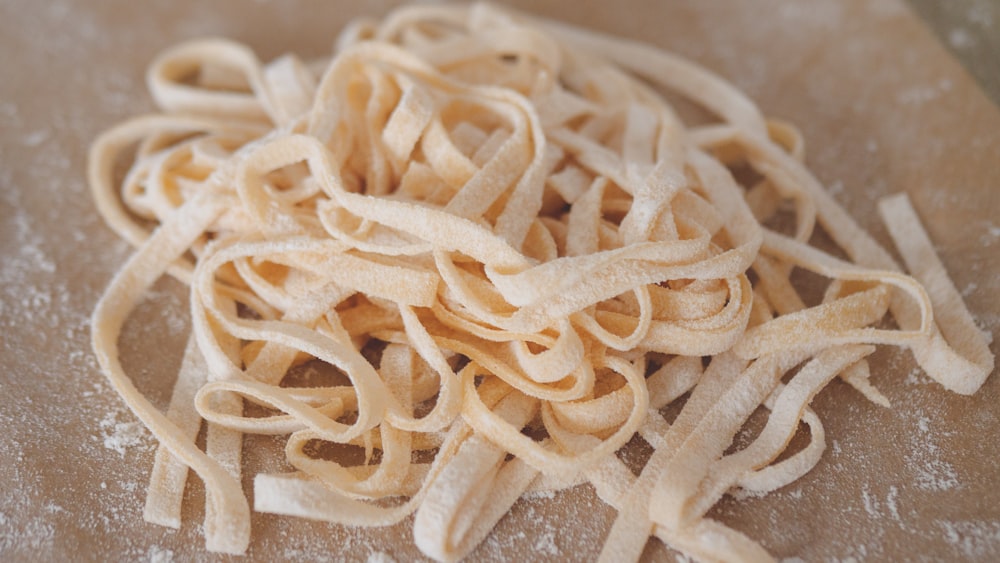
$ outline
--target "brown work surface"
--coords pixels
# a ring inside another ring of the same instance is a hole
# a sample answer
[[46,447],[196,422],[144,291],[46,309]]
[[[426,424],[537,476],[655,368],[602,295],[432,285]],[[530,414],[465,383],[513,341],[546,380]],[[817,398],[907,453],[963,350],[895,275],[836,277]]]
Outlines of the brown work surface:
[[[0,4],[0,310],[2,358],[0,417],[0,560],[204,560],[203,499],[200,481],[189,480],[183,526],[177,531],[143,523],[141,514],[155,443],[111,392],[90,353],[89,315],[106,282],[131,252],[98,218],[84,181],[87,145],[102,130],[127,117],[153,109],[142,80],[145,66],[158,51],[185,38],[219,34],[248,43],[266,60],[288,50],[311,56],[327,53],[342,25],[353,15],[385,13],[389,2],[134,2],[123,0],[95,2],[7,0]],[[811,169],[882,243],[888,239],[873,210],[877,196],[908,191],[958,288],[983,327],[996,335],[1000,320],[1000,113],[899,0],[813,0],[809,2],[637,2],[516,2],[527,10],[671,48],[726,76],[751,95],[768,114],[795,121],[805,134]],[[872,405],[844,384],[833,382],[813,403],[826,424],[827,452],[817,467],[801,480],[767,497],[724,501],[711,514],[760,541],[776,558],[797,557],[807,560],[1000,560],[1000,379],[996,375],[972,398],[948,393],[916,369],[908,352],[883,349],[873,358],[874,381],[895,404],[891,410]],[[553,496],[520,501],[472,557],[477,560],[586,560],[594,557],[615,514],[586,486]],[[362,560],[379,553],[401,561],[418,558],[407,521],[391,529],[357,530],[255,513],[248,560]],[[179,283],[163,279],[125,328],[125,366],[158,406],[165,407],[187,330],[186,297]],[[247,468],[276,470],[281,465],[254,452],[274,452],[274,440],[247,438]],[[650,559],[673,559],[659,544],[645,551]]]

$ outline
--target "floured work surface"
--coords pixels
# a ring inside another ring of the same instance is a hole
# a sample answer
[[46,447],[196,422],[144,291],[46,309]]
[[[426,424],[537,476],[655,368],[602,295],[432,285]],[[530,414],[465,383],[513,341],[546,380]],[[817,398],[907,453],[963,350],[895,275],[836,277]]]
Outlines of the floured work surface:
[[[141,72],[155,52],[184,38],[215,33],[247,42],[266,60],[284,51],[323,54],[349,14],[320,5],[217,6],[212,12],[108,5],[84,14],[69,5],[53,4],[43,12],[3,18],[5,50],[22,54],[3,89],[3,244],[4,389],[17,399],[4,406],[3,476],[17,487],[3,499],[1,549],[14,556],[52,558],[85,552],[120,558],[202,555],[200,486],[191,486],[184,528],[179,533],[142,523],[141,509],[153,443],[112,395],[90,361],[86,322],[99,291],[128,252],[97,220],[83,183],[82,154],[94,135],[114,122],[150,107]],[[563,15],[555,5],[537,8],[542,14],[651,42],[689,56],[734,81],[772,115],[794,121],[805,133],[810,166],[859,220],[885,243],[872,204],[879,195],[904,190],[911,194],[952,277],[985,328],[997,330],[996,246],[1000,237],[993,215],[999,204],[990,167],[1000,147],[998,114],[902,7],[891,2],[868,6],[813,5],[736,12],[733,6],[660,7],[637,3],[630,11],[589,5]],[[971,399],[949,394],[917,372],[908,355],[884,349],[873,362],[874,380],[897,406],[892,412],[870,405],[843,384],[833,384],[813,403],[826,425],[828,454],[806,478],[766,498],[723,503],[712,515],[758,539],[776,556],[886,558],[904,555],[993,559],[1000,550],[1000,497],[992,431],[997,421],[995,377]],[[518,504],[474,557],[512,558],[519,554],[577,560],[597,551],[614,514],[586,489]],[[381,552],[402,560],[415,556],[408,523],[380,532],[342,530],[304,521],[255,515],[250,557],[361,558]],[[165,407],[172,382],[156,379],[176,372],[187,326],[184,293],[176,283],[165,282],[127,326],[122,345],[126,367],[156,404]],[[262,461],[249,457],[248,473],[257,472]],[[646,553],[664,558],[661,547]]]

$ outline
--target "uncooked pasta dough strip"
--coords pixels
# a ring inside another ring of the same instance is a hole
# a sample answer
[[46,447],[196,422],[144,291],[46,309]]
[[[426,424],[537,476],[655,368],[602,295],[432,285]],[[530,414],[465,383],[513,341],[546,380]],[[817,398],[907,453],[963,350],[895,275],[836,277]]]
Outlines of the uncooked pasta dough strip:
[[748,98],[725,81],[705,69],[669,53],[635,42],[614,38],[551,21],[545,21],[542,25],[556,36],[572,44],[580,45],[595,54],[610,58],[627,70],[654,81],[682,94],[739,127],[757,134],[763,134],[766,130],[764,120],[756,106]]
[[[246,372],[249,378],[273,385],[279,384],[288,371],[299,351],[272,341],[267,341],[260,351],[247,367]],[[285,314],[285,320],[310,325],[316,324],[322,315],[353,293],[335,284],[329,284],[316,292],[295,301]]]
[[[258,125],[235,123],[220,119],[180,116],[151,115],[132,119],[104,133],[93,142],[88,159],[88,182],[98,210],[108,225],[133,246],[138,247],[149,237],[149,232],[132,219],[119,201],[114,188],[114,168],[117,158],[130,146],[138,140],[155,132],[168,132],[181,136],[213,131],[238,133],[244,136],[261,134],[265,131]],[[179,266],[171,269],[171,274],[176,276],[182,281],[190,281],[190,266]]]
[[819,461],[825,449],[825,431],[821,421],[814,411],[807,407],[803,412],[801,422],[805,423],[809,429],[810,435],[810,442],[804,449],[781,461],[744,474],[738,481],[738,487],[753,494],[764,494],[778,489],[798,479],[810,471]]
[[[293,432],[286,445],[286,459],[295,468],[316,478],[343,493],[356,498],[379,498],[393,495],[400,489],[411,463],[413,437],[411,433],[395,427],[386,420],[379,427],[379,448],[382,453],[381,461],[373,472],[360,479],[346,467],[334,461],[314,459],[304,451],[310,441],[324,439],[322,434],[306,429]],[[405,404],[409,405],[411,400],[413,358],[411,349],[401,344],[390,344],[383,352],[380,370],[395,396]],[[367,452],[373,445],[366,442],[366,458],[371,455]],[[372,433],[366,433],[365,438],[370,437]]]
[[841,374],[841,378],[857,390],[869,400],[874,403],[884,407],[892,407],[889,399],[870,383],[870,371],[868,361],[862,360],[850,367]]
[[[455,560],[476,545],[462,540],[475,524],[476,516],[485,510],[492,512],[499,518],[535,477],[536,472],[527,472],[527,480],[515,479],[523,484],[520,490],[515,489],[513,497],[507,496],[509,502],[500,504],[501,511],[496,513],[497,499],[493,497],[491,484],[500,478],[507,466],[503,461],[506,451],[475,433],[462,444],[449,464],[445,467],[430,488],[416,515],[414,522],[414,538],[423,552],[437,559],[447,561]],[[501,401],[494,413],[518,429],[529,422],[537,413],[537,401],[515,391]],[[510,488],[511,484],[507,483],[501,490]]]
[[[741,534],[707,518],[702,518],[684,530],[673,531],[658,525],[654,526],[653,533],[669,545],[687,554],[712,560],[736,560],[769,562],[773,560],[759,545]],[[602,500],[620,510],[630,492],[636,485],[637,479],[616,456],[609,456],[587,471],[587,477]],[[561,445],[571,451],[583,451],[595,445],[596,439],[591,436],[563,433],[554,434]],[[644,426],[653,421],[655,414],[651,413],[651,417]],[[640,550],[633,555],[637,558],[643,546],[639,546]]]
[[465,400],[462,411],[462,418],[476,431],[491,441],[497,443],[539,471],[573,474],[604,456],[611,454],[627,442],[640,425],[648,407],[648,391],[642,383],[641,377],[628,362],[608,355],[604,361],[607,367],[624,378],[632,394],[632,409],[626,420],[598,447],[578,456],[567,456],[547,450],[504,421],[495,413],[487,408],[479,398],[473,383],[472,371],[463,376],[465,387]]
[[[242,482],[242,452],[243,434],[238,430],[214,424],[207,420],[205,453],[227,470],[236,482]],[[238,395],[230,393],[221,393],[213,396],[213,410],[227,414],[243,414],[243,401]],[[241,342],[226,334],[220,341],[221,348],[232,362],[236,362],[240,354]],[[217,516],[214,511],[218,508],[209,503],[206,507],[205,521],[207,528]],[[227,299],[224,306],[234,313],[237,309],[235,301]],[[228,374],[214,372],[208,374],[208,380],[213,381]]]
[[[525,492],[538,476],[538,471],[517,458],[504,462],[490,484],[489,493],[478,513],[471,515],[464,509],[459,518],[472,518],[464,532],[460,537],[449,538],[449,542],[455,541],[456,545],[448,551],[438,552],[440,560],[451,561],[462,559],[482,542],[500,519],[506,515],[514,504]],[[434,554],[436,550],[425,542],[422,546],[428,554]],[[415,526],[415,537],[419,539],[417,532]],[[451,546],[445,545],[445,550]]]
[[689,495],[698,490],[698,486],[712,462],[720,457],[732,438],[750,415],[767,397],[780,379],[779,361],[771,355],[756,360],[748,366],[727,391],[715,403],[689,435],[665,467],[651,493],[648,510],[651,521],[665,526],[669,529],[679,529],[690,523],[682,509]]
[[[226,117],[250,121],[264,121],[267,117],[266,110],[262,106],[263,83],[259,63],[251,50],[240,44],[231,41],[210,39],[181,44],[161,54],[151,65],[147,75],[147,83],[151,94],[160,107],[172,113],[186,113]],[[245,79],[251,91],[247,92],[219,91],[212,89],[190,86],[183,83],[183,79],[203,67],[211,65],[235,70]]]
[[[666,406],[695,386],[703,372],[700,357],[692,356],[676,356],[663,365],[647,377],[646,382],[650,393],[649,404],[651,409],[658,410]],[[659,447],[655,443],[653,447]]]
[[678,449],[717,400],[734,382],[743,369],[743,362],[731,354],[724,353],[714,357],[679,415],[664,438],[665,445],[658,447],[647,462],[640,475],[621,504],[618,515],[602,548],[600,556],[600,561],[637,561],[652,531],[653,524],[649,517],[649,498],[662,473]]
[[[404,504],[391,507],[382,507],[351,498],[339,491],[319,484],[316,480],[305,480],[302,475],[274,475],[260,474],[256,477],[254,489],[255,510],[266,512],[291,515],[350,525],[385,526],[394,524],[407,516],[417,509],[431,486],[443,470],[454,458],[459,448],[470,435],[470,428],[459,420],[449,431],[419,489]],[[487,383],[480,387],[487,405],[494,406],[512,390],[509,386]],[[410,471],[415,471],[412,464]]]
[[[157,449],[151,474],[143,514],[144,521],[179,529],[181,523],[181,509],[184,489],[189,470],[188,466],[174,456],[162,442]],[[193,403],[194,396],[207,379],[207,367],[195,340],[192,334],[188,340],[166,415],[184,434],[188,441],[194,442],[201,426],[202,420]]]
[[413,419],[410,412],[404,412],[401,418],[395,418],[395,409],[391,408],[385,415],[387,420],[403,429],[411,431],[435,431],[446,427],[449,420],[453,420],[461,408],[463,390],[459,377],[454,371],[412,308],[400,306],[400,315],[410,346],[437,374],[439,379],[438,393],[434,407],[431,411],[418,420]]
[[994,360],[982,331],[978,328],[936,253],[906,195],[898,194],[879,200],[879,211],[909,271],[926,289],[935,312],[936,328],[926,344],[913,347],[914,354],[924,368],[939,374],[939,381],[953,391],[967,395],[978,389],[993,370]]
[[[568,387],[539,383],[528,377],[520,370],[506,362],[501,354],[494,354],[495,346],[485,342],[469,342],[468,338],[461,340],[449,336],[459,336],[450,334],[444,337],[435,335],[434,341],[440,346],[463,355],[473,362],[522,392],[543,400],[570,400],[581,397],[594,383],[594,367],[588,362],[580,362],[566,377],[572,385]],[[500,353],[505,350],[500,348]]]
[[[682,519],[691,520],[701,517],[734,485],[748,472],[759,468],[770,462],[782,452],[794,434],[805,409],[814,396],[845,368],[873,352],[875,347],[855,345],[844,347],[832,347],[823,351],[799,370],[776,398],[767,423],[762,431],[749,446],[735,453],[713,460],[709,464],[705,478],[696,488],[695,494],[682,501],[679,512]],[[655,521],[663,521],[655,514],[664,514],[669,505],[655,503],[656,513],[652,515]],[[692,465],[685,462],[684,471],[693,471]],[[698,448],[704,452],[708,448]]]
[[768,322],[748,329],[733,349],[736,354],[747,359],[759,357],[775,352],[808,348],[815,346],[818,338],[837,344],[901,340],[896,331],[882,331],[868,327],[883,317],[889,309],[889,291],[883,286],[877,286],[872,289],[852,294],[837,300],[778,317]]
[[195,470],[205,483],[214,517],[206,526],[206,545],[209,550],[230,553],[244,553],[249,542],[249,508],[239,483],[212,459],[199,450],[183,431],[157,410],[135,387],[124,372],[118,359],[117,340],[126,317],[149,286],[164,273],[165,268],[191,244],[225,208],[227,201],[219,197],[206,196],[190,200],[174,217],[173,221],[162,224],[113,279],[108,290],[98,303],[92,318],[92,336],[95,353],[111,384],[132,410],[162,444],[166,445],[175,456]]
[[[834,240],[861,266],[892,270],[899,269],[889,254],[875,242],[817,182],[804,167],[780,151],[734,129],[732,133],[734,139],[761,157],[773,162],[794,174],[817,201],[820,221]],[[962,393],[972,393],[980,386],[984,378],[983,369],[987,363],[955,372],[944,359],[949,358],[963,365],[970,360],[961,358],[942,338],[932,337],[926,344],[913,347],[916,359],[929,375],[950,390]],[[894,298],[891,307],[894,316],[900,324],[911,326],[920,321],[916,319],[917,314],[906,300]],[[987,357],[980,357],[983,362],[987,362]],[[985,374],[990,373],[991,369],[986,369]],[[920,315],[926,321],[926,315]]]

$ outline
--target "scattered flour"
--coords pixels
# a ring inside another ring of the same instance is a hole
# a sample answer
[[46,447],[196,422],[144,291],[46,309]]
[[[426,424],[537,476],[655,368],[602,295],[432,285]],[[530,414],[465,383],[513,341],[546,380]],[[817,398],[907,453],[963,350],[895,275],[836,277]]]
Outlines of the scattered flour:
[[917,432],[911,435],[911,445],[910,450],[905,459],[909,465],[913,468],[915,484],[921,489],[928,491],[946,491],[954,489],[960,486],[957,472],[951,464],[941,458],[941,451],[935,440],[937,434],[931,430],[930,418],[922,417],[917,422]]
[[897,501],[899,492],[897,486],[891,486],[885,500],[885,505],[891,518],[897,522],[902,522],[899,512]]
[[140,422],[119,422],[116,412],[110,412],[98,423],[103,435],[103,443],[105,448],[117,451],[123,458],[128,448],[139,447],[152,447],[147,435],[147,431]]
[[988,226],[987,231],[990,237],[994,239],[1000,239],[1000,228],[992,223],[989,223]]
[[936,522],[943,530],[944,536],[950,545],[956,547],[964,557],[971,559],[985,557],[1000,551],[1000,520],[995,521],[940,521]]
[[961,50],[970,48],[974,46],[976,42],[975,38],[967,29],[960,27],[952,28],[948,33],[948,41],[951,46],[956,49]]
[[906,378],[904,379],[904,383],[909,386],[922,385],[928,385],[934,383],[922,368],[917,367],[913,367],[907,374]]
[[971,3],[968,8],[965,15],[970,24],[979,26],[985,29],[993,29],[995,20],[994,15],[997,11],[998,6],[995,1],[985,0],[979,0]]
[[22,281],[27,272],[35,271],[46,274],[54,274],[56,270],[56,264],[44,249],[45,241],[31,218],[25,213],[15,213],[12,219],[15,230],[15,239],[18,244],[18,253],[11,261],[9,258],[2,271],[2,279],[7,283],[14,283]]
[[534,552],[537,553],[552,556],[559,556],[561,552],[555,540],[555,532],[551,529],[546,529],[537,539],[534,544],[533,547]]
[[948,79],[942,79],[938,83],[927,86],[917,86],[906,89],[897,94],[897,101],[903,104],[921,105],[927,102],[933,101],[952,89],[952,82]]
[[24,146],[33,148],[41,145],[49,138],[50,134],[48,130],[40,129],[41,130],[36,130],[24,136],[21,140],[21,142]]
[[[189,326],[187,312],[187,306],[176,292],[153,289],[146,292],[137,311],[142,311],[144,307],[152,307],[157,313],[170,335],[177,336],[187,332]],[[164,325],[157,325],[149,327],[156,330],[160,329]]]
[[145,555],[145,561],[149,563],[174,563],[175,559],[175,555],[173,551],[168,549],[162,548],[158,546],[151,546]]
[[524,497],[527,499],[545,499],[550,500],[555,497],[555,492],[552,490],[538,490],[534,491],[529,491],[525,493]]
[[862,489],[862,498],[865,510],[869,515],[876,518],[881,516],[879,509],[879,501],[870,494],[867,485]]
[[366,563],[395,563],[396,560],[390,555],[384,552],[380,551],[372,551],[368,556]]
[[978,284],[974,282],[971,282],[966,285],[966,287],[961,290],[961,295],[964,297],[968,297],[978,289]]
[[888,518],[895,522],[902,528],[906,528],[904,521],[900,516],[898,503],[899,493],[898,487],[894,486],[889,487],[884,499],[879,497],[875,492],[869,490],[869,488],[866,484],[862,489],[862,502],[866,513],[873,520],[877,520],[881,522]]
[[0,521],[2,525],[0,532],[0,554],[10,550],[43,552],[51,547],[56,535],[55,528],[51,523],[37,517],[31,518],[17,527],[16,522],[8,524],[9,518],[5,514]]

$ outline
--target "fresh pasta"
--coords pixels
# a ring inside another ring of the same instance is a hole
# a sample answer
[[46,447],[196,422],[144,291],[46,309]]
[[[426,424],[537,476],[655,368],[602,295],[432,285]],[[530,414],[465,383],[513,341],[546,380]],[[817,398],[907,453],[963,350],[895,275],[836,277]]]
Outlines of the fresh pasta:
[[[601,561],[637,561],[650,535],[697,560],[770,560],[754,540],[705,516],[723,495],[738,489],[765,494],[800,478],[818,462],[825,446],[823,424],[808,403],[838,376],[877,404],[889,402],[869,381],[868,357],[878,344],[908,348],[928,374],[952,392],[974,393],[993,369],[994,357],[936,256],[905,194],[888,197],[878,206],[910,276],[841,208],[804,166],[803,138],[792,125],[767,118],[737,89],[702,67],[661,50],[485,5],[403,6],[380,21],[358,20],[343,30],[330,60],[305,61],[288,54],[264,65],[246,46],[218,39],[187,42],[164,52],[149,68],[147,84],[161,112],[132,119],[102,134],[90,149],[89,181],[100,215],[137,250],[112,280],[93,313],[93,346],[102,370],[127,405],[159,441],[143,514],[147,521],[177,528],[189,468],[206,483],[206,549],[238,555],[249,548],[251,508],[241,488],[243,434],[283,435],[290,473],[254,475],[254,510],[357,526],[387,526],[414,514],[414,543],[429,557],[450,562],[471,553],[522,494],[589,483],[618,514],[601,551]],[[168,410],[161,413],[135,387],[119,361],[118,340],[123,324],[145,291],[165,273],[189,285],[192,329]],[[661,94],[664,90],[688,99],[716,117],[709,124],[687,125]],[[638,434],[654,452],[637,476],[614,455]],[[752,413],[763,406],[769,413],[764,429],[740,451],[726,452]],[[791,280],[796,268],[829,280],[819,301],[806,298]],[[288,385],[289,375],[309,365],[322,365],[337,380]],[[322,443],[364,448],[362,463],[316,454]],[[819,228],[842,249],[845,260],[809,245]],[[802,422],[809,428],[809,445],[778,461]],[[684,396],[679,415],[669,424],[661,412]],[[194,443],[202,423],[208,426],[204,450]]]

